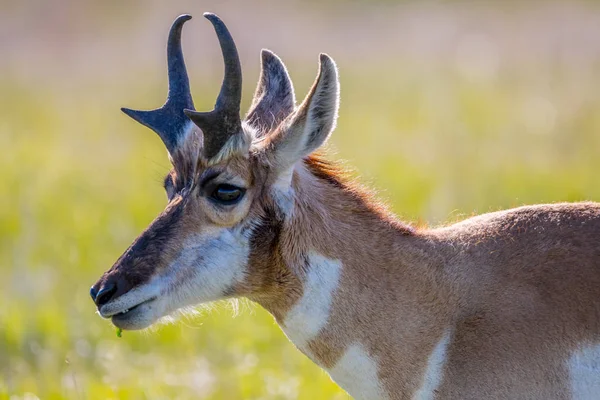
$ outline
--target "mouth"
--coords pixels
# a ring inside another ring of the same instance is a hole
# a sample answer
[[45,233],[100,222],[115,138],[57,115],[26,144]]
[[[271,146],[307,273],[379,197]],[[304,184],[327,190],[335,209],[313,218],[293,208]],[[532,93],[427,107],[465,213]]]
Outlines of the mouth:
[[122,311],[112,315],[111,317],[113,318],[118,317],[123,317],[128,315],[128,314],[133,312],[141,306],[143,306],[142,305],[154,300],[154,298],[148,300],[138,304],[130,308],[126,309],[125,309]]
[[99,314],[106,319],[110,318],[112,323],[118,328],[130,330],[142,329],[152,324],[154,319],[152,310],[153,308],[153,304],[158,297],[153,297],[132,306],[124,306],[117,308],[109,304],[103,307],[99,310]]

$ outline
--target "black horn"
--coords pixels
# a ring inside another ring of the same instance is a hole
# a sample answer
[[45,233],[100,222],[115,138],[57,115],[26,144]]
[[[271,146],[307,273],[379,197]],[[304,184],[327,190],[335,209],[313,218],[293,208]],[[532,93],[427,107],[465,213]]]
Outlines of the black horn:
[[203,131],[203,150],[205,157],[210,159],[216,155],[231,136],[241,132],[240,108],[242,85],[242,75],[239,57],[233,38],[224,23],[217,15],[210,13],[203,14],[213,25],[219,41],[224,61],[224,77],[220,92],[217,99],[214,110],[207,112],[197,112],[189,107],[183,112]]
[[123,112],[135,120],[155,131],[163,141],[170,153],[177,147],[179,139],[189,124],[189,119],[184,115],[183,109],[193,109],[194,106],[190,90],[189,82],[181,46],[181,36],[183,24],[192,18],[190,15],[181,15],[173,23],[169,33],[167,48],[168,73],[169,85],[167,101],[161,108],[149,111],[140,111],[122,108]]

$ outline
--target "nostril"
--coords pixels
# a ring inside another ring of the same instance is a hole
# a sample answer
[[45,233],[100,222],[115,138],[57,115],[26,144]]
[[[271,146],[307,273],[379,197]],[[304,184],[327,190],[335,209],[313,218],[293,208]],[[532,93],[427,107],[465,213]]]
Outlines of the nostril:
[[100,290],[97,294],[95,300],[96,305],[99,307],[109,302],[117,290],[117,287],[115,283],[106,283]]
[[97,296],[97,291],[93,285],[90,289],[90,295],[93,301],[95,301]]

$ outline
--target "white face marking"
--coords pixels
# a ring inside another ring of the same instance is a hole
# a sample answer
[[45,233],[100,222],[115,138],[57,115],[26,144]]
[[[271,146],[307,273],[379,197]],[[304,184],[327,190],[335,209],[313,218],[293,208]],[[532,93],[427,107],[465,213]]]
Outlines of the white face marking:
[[429,357],[422,384],[421,386],[413,396],[413,400],[433,400],[435,397],[436,391],[443,379],[443,370],[447,360],[447,350],[451,335],[450,332],[446,332],[435,346]]
[[141,302],[148,301],[136,309],[135,314],[120,322],[120,326],[129,329],[140,329],[148,327],[162,317],[184,307],[221,299],[227,290],[244,279],[249,257],[249,238],[242,233],[243,229],[213,228],[189,238],[179,255],[174,259],[161,276],[153,278],[149,283],[134,289],[102,307],[100,313],[105,318],[124,311],[137,305]]
[[377,362],[371,357],[360,343],[354,343],[348,347],[346,351],[334,367],[328,370],[328,372],[333,380],[351,395],[355,399],[375,400],[378,399],[387,399],[388,397],[379,380],[377,373]]
[[333,296],[338,286],[342,265],[339,260],[333,260],[316,253],[310,253],[308,257],[309,264],[308,271],[304,285],[304,292],[301,298],[288,313],[283,322],[282,328],[290,340],[300,349],[304,352],[308,350],[306,346],[309,341],[317,336],[320,331],[328,322]]
[[166,271],[170,292],[166,294],[169,300],[171,310],[190,305],[217,300],[222,298],[225,291],[243,280],[247,266],[249,254],[249,239],[241,233],[241,229],[216,228],[213,232],[195,235],[188,240],[180,254],[169,266]]
[[581,400],[593,400],[599,398],[600,388],[600,344],[595,344],[584,347],[574,352],[571,356],[568,362],[568,366],[570,378],[572,399]]
[[272,186],[272,192],[273,198],[283,213],[289,217],[293,211],[294,199],[294,190],[291,185],[292,178],[294,170],[294,167],[292,166],[279,174]]

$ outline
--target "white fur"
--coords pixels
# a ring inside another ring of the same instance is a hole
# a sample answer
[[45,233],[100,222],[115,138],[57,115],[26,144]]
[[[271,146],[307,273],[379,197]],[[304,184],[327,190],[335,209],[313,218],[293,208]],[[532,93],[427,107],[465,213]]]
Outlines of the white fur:
[[[332,302],[339,284],[342,267],[341,262],[313,252],[308,255],[309,268],[304,283],[303,295],[288,313],[283,322],[282,328],[290,340],[302,351],[310,357],[311,355],[307,345],[311,340],[315,339],[328,322],[330,314]],[[377,362],[372,359],[360,343],[356,343],[349,346],[344,354],[335,366],[327,371],[334,380],[351,395],[358,399],[383,399],[387,398],[379,382],[377,374]]]
[[205,228],[204,232],[193,235],[185,243],[182,250],[161,275],[142,286],[137,287],[100,308],[100,314],[106,318],[135,306],[150,299],[155,299],[141,306],[132,320],[127,322],[127,326],[139,329],[150,325],[162,317],[184,307],[221,299],[227,290],[243,280],[247,269],[249,253],[249,238],[242,233],[242,229],[214,228],[209,230]]
[[600,398],[600,344],[596,344],[580,348],[572,354],[568,362],[568,366],[571,383],[571,393],[573,399],[582,400],[596,400]]
[[165,272],[169,287],[172,291],[171,295],[167,296],[170,300],[169,312],[178,308],[221,299],[226,291],[244,279],[247,268],[250,249],[248,237],[242,234],[241,229],[216,228],[211,232],[203,232],[193,236],[186,241],[180,254],[174,259]]
[[294,190],[291,184],[294,171],[294,166],[293,166],[281,172],[272,186],[272,192],[273,198],[283,213],[289,217],[292,213],[294,205]]
[[447,359],[447,350],[451,335],[447,331],[438,342],[429,357],[426,370],[423,379],[422,385],[414,395],[413,400],[433,400],[435,397],[436,391],[443,379],[443,372]]
[[320,331],[327,323],[334,294],[338,286],[342,265],[339,260],[333,260],[316,253],[312,253],[308,255],[309,265],[304,287],[303,296],[288,313],[283,322],[282,328],[290,340],[301,350],[308,355],[307,343],[316,337]]
[[351,395],[355,399],[375,400],[380,399],[387,399],[388,397],[379,380],[377,372],[377,363],[368,353],[360,343],[354,343],[348,347],[344,354],[333,368],[329,369],[328,372],[333,380]]

